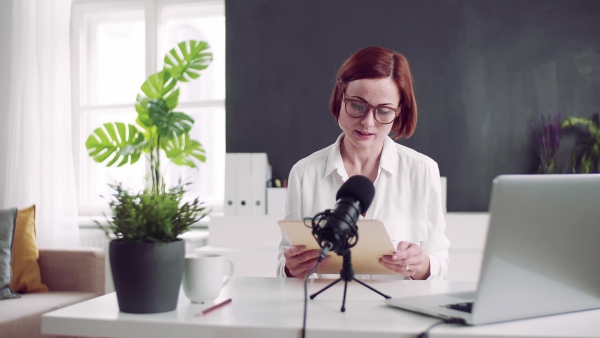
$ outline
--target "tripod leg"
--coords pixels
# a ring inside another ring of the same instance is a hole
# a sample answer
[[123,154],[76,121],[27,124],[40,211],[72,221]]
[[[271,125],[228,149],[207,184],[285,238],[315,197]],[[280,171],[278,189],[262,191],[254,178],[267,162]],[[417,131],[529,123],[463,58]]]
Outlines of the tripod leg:
[[355,278],[353,278],[353,280],[366,287],[382,296],[387,299],[388,299],[392,298],[388,295],[384,294],[381,292],[368,285],[361,281]]
[[346,296],[348,281],[345,280],[344,283],[345,281],[344,287],[343,300],[341,308],[341,312],[345,312],[345,306]]
[[341,278],[339,278],[328,285],[319,291],[315,293],[310,296],[310,299],[313,299],[318,295],[332,286],[341,280]]

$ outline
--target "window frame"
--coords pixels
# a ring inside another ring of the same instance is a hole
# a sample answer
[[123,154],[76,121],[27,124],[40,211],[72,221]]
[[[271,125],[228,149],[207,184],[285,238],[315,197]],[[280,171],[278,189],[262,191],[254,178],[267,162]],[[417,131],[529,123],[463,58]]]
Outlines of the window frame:
[[[94,61],[85,58],[85,41],[91,37],[85,36],[86,30],[86,13],[94,13],[111,12],[115,10],[123,10],[134,9],[143,11],[145,34],[145,79],[156,71],[159,63],[158,50],[158,34],[160,22],[158,14],[162,8],[188,4],[193,5],[213,5],[222,6],[224,13],[225,0],[73,0],[71,16],[71,75],[72,91],[72,134],[73,142],[72,149],[78,198],[77,199],[80,218],[95,217],[110,214],[108,203],[101,205],[94,204],[89,199],[92,194],[90,173],[90,167],[101,165],[92,161],[83,145],[88,135],[87,129],[88,125],[87,121],[89,112],[120,109],[133,111],[135,93],[132,93],[132,99],[130,103],[105,105],[99,104],[88,104],[86,82],[84,75]],[[214,100],[197,100],[178,103],[178,109],[221,109],[225,114],[225,98]],[[213,212],[223,212],[223,200],[218,196],[209,202]],[[223,146],[222,154],[218,154],[217,158],[223,157],[223,172],[225,151]],[[224,181],[221,188],[221,194],[224,194]]]

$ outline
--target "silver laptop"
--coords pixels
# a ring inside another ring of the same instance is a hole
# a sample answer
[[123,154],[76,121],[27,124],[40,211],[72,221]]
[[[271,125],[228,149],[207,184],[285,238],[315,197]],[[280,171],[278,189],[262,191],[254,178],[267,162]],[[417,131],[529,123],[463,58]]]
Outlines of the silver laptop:
[[490,204],[490,220],[479,283],[476,291],[451,294],[441,294],[391,299],[385,300],[388,305],[445,319],[452,318],[463,319],[467,324],[474,325],[513,320],[600,308],[600,269],[598,263],[600,252],[600,174],[567,174],[563,175],[502,175],[493,180]]

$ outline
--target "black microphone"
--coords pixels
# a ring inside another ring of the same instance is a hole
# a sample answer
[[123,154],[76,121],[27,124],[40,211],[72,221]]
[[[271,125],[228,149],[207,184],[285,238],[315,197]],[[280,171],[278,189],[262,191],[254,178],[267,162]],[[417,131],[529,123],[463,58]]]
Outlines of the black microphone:
[[351,177],[341,186],[336,195],[336,203],[333,209],[329,209],[315,216],[313,224],[313,234],[322,249],[319,260],[323,260],[329,251],[333,251],[342,256],[348,249],[355,245],[358,239],[358,229],[356,225],[359,215],[367,211],[374,197],[375,191],[373,183],[365,176],[358,175]]

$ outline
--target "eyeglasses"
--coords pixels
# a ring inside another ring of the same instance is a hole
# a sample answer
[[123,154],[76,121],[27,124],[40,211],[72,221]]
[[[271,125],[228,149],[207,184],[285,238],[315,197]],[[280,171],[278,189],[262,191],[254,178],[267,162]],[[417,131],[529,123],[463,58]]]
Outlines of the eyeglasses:
[[372,109],[376,121],[381,124],[389,124],[393,122],[400,112],[402,110],[399,108],[393,108],[385,106],[373,106],[366,102],[361,100],[348,98],[343,93],[343,100],[345,104],[345,110],[347,114],[351,117],[356,118],[360,118],[364,116]]

